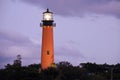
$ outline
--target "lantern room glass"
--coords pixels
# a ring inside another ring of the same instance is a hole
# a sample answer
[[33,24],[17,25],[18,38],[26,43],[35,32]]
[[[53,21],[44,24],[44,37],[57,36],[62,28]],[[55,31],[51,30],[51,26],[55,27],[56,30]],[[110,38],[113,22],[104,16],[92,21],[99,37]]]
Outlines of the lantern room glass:
[[48,21],[49,21],[53,20],[53,14],[50,12],[47,12],[43,13],[43,20]]

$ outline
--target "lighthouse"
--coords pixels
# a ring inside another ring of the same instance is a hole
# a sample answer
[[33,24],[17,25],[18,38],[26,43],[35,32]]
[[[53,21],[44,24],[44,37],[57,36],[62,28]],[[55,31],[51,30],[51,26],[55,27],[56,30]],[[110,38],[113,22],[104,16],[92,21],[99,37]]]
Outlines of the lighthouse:
[[42,39],[41,54],[41,67],[43,70],[48,68],[52,66],[53,63],[54,65],[54,40],[53,33],[53,29],[55,25],[53,22],[54,22],[53,17],[53,13],[48,10],[50,9],[47,9],[46,12],[43,12],[43,19],[41,24],[40,25],[42,28]]

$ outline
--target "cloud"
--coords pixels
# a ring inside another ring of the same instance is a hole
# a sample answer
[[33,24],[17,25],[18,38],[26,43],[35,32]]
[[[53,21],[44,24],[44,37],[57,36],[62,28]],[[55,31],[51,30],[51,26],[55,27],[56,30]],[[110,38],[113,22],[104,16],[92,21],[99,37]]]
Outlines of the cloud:
[[70,1],[66,0],[21,0],[21,1],[32,4],[33,5],[40,7],[46,8],[50,8],[55,14],[65,16],[83,16],[83,15],[92,13],[97,14],[114,15],[112,16],[120,17],[120,0],[68,0]]
[[80,52],[79,48],[78,50],[79,43],[72,40],[65,42],[64,45],[59,46],[55,51],[55,58],[56,62],[65,61],[71,62],[73,65],[77,65],[81,63],[79,62],[83,62],[87,60],[85,59],[88,57],[84,56],[85,55],[81,52]]
[[[32,41],[27,37],[14,31],[11,31],[0,29],[0,64],[3,66],[8,63],[13,63],[13,60],[15,60],[17,55],[20,54],[22,57],[23,65],[27,65],[31,63],[32,62],[37,63],[39,62],[40,50],[40,44],[37,44]],[[27,61],[27,63],[24,63],[24,61]]]

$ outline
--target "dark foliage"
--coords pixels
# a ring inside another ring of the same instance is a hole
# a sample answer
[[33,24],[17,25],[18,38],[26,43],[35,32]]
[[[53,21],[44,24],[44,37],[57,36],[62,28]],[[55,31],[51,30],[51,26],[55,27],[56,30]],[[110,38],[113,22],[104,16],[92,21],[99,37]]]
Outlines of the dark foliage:
[[56,68],[52,68],[52,67],[45,70],[40,70],[40,64],[32,64],[27,66],[23,66],[16,64],[12,64],[14,65],[7,64],[4,69],[0,69],[0,80],[111,80],[111,73],[112,71],[113,80],[120,80],[120,64],[112,65],[104,64],[88,63],[82,63],[78,66],[74,66],[68,62],[60,62],[58,63]]

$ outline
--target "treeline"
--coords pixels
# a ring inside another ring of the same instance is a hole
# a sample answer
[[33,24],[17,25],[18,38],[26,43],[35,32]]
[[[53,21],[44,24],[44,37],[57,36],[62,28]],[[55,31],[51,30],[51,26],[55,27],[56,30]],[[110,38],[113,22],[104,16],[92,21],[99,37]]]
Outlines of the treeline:
[[74,66],[68,62],[62,61],[64,62],[58,62],[60,63],[56,64],[56,67],[52,67],[47,69],[48,70],[41,70],[40,68],[40,64],[33,64],[26,66],[21,66],[21,62],[17,61],[15,61],[13,65],[7,64],[4,69],[0,69],[0,80],[120,80],[120,64],[112,65],[104,64],[88,63],[81,63],[80,65],[76,66]]

